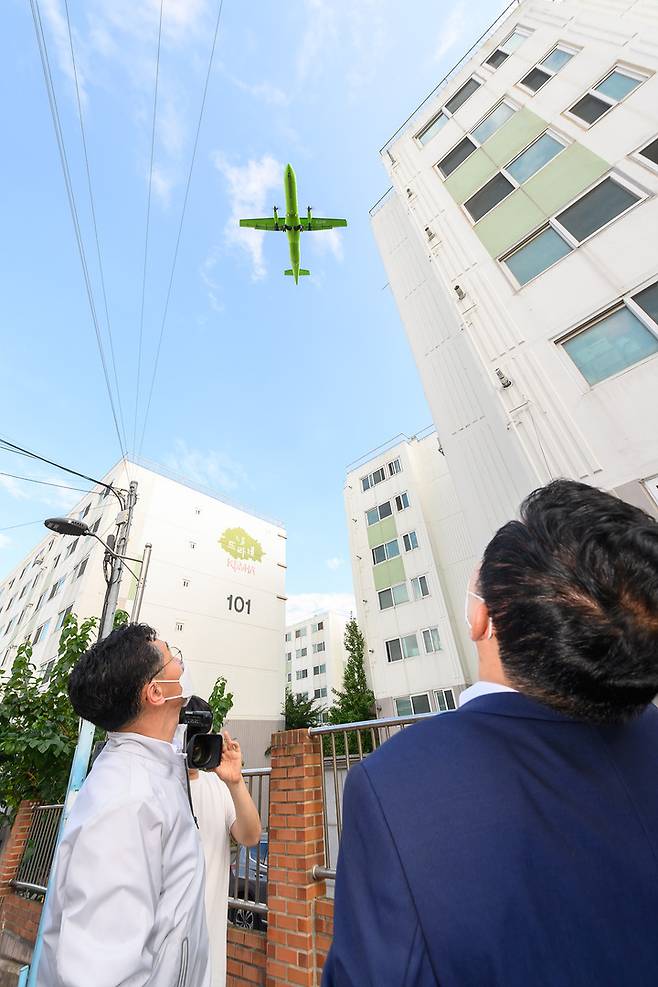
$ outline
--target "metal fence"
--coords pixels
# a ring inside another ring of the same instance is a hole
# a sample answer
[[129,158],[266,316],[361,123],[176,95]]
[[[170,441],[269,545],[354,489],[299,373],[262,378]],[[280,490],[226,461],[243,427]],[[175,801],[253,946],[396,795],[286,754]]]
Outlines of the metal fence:
[[260,843],[255,847],[249,848],[237,843],[232,847],[229,883],[228,919],[232,924],[245,929],[265,929],[267,924],[267,891],[269,820],[269,788],[271,768],[244,769],[243,775],[250,794],[258,810],[263,826]]
[[54,854],[63,804],[37,806],[34,810],[30,829],[16,877],[12,884],[15,890],[37,894],[45,894]]
[[323,770],[322,774],[325,860],[325,867],[314,867],[313,876],[316,880],[328,879],[334,881],[336,874],[336,865],[342,829],[343,792],[347,774],[351,767],[361,762],[370,753],[378,748],[395,733],[412,724],[436,715],[436,713],[425,713],[402,717],[393,717],[350,724],[325,725],[309,729],[310,736],[320,736],[323,746]]

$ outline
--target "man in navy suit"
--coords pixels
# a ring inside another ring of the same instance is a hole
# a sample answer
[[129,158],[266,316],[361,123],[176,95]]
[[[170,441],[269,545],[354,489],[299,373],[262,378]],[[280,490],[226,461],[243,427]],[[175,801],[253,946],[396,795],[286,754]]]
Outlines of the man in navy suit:
[[658,524],[642,511],[590,486],[560,479],[530,495],[521,507],[521,520],[508,523],[492,539],[468,590],[466,618],[479,654],[479,681],[460,695],[460,710],[433,717],[397,735],[349,772],[344,798],[344,822],[336,881],[334,941],[325,968],[322,987],[654,987],[658,984],[658,710],[650,703],[658,691]]

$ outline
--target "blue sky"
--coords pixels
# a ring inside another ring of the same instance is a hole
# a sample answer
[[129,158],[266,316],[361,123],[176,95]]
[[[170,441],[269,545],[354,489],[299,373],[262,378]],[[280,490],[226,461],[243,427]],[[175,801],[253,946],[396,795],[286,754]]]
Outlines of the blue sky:
[[[262,0],[255,4],[226,0],[142,454],[268,516],[282,519],[288,530],[288,587],[295,614],[313,604],[345,606],[352,587],[342,495],[346,464],[398,433],[414,434],[431,419],[369,226],[368,210],[388,186],[377,150],[504,6],[493,0],[437,4],[435,0]],[[91,475],[102,475],[120,457],[77,253],[30,13],[25,0],[7,0],[0,39],[0,85],[6,96],[1,174],[2,260],[0,267],[1,407],[0,435]],[[128,446],[133,435],[159,0],[69,0],[109,311]],[[137,435],[139,444],[217,8],[217,0],[164,0]],[[39,0],[97,306],[105,330],[63,0]],[[304,237],[302,259],[313,275],[296,286],[281,274],[288,261],[285,239],[236,228],[239,215],[270,215],[272,205],[284,206],[281,169],[289,160],[297,172],[300,207],[348,219],[348,230]],[[67,492],[0,478],[0,529],[32,521],[72,506]],[[42,535],[37,525],[0,531],[0,575],[4,575]],[[64,473],[0,452],[0,471],[69,483]]]

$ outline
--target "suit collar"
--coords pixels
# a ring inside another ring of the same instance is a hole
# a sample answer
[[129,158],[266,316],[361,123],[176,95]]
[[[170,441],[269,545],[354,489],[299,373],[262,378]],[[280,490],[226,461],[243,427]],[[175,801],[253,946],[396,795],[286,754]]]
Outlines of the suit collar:
[[483,713],[521,718],[562,721],[563,722],[580,722],[546,705],[542,704],[519,692],[497,692],[479,696],[468,702],[458,711],[460,715]]

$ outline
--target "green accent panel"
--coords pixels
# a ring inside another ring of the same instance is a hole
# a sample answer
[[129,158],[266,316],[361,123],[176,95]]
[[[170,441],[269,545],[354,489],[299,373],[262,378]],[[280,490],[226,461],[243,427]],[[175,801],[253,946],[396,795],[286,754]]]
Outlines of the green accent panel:
[[467,199],[497,171],[497,167],[487,155],[483,149],[479,148],[448,177],[444,184],[446,189],[457,203],[461,204]]
[[494,258],[521,239],[544,221],[546,216],[526,194],[523,188],[518,188],[475,225],[475,229],[484,245]]
[[528,109],[524,108],[515,113],[509,120],[484,143],[483,148],[491,160],[500,167],[509,163],[514,156],[548,128],[548,123]]
[[609,163],[578,143],[574,143],[561,152],[539,172],[525,183],[523,189],[547,217],[560,209],[609,169]]
[[370,548],[391,540],[395,538],[397,533],[395,521],[393,515],[373,525],[368,528],[368,542]]
[[375,586],[378,591],[388,587],[405,581],[405,574],[404,565],[401,557],[397,557],[373,567],[373,571]]
[[478,149],[463,162],[444,183],[447,190],[458,204],[462,204],[502,166],[510,162],[513,157],[548,128],[548,123],[529,110],[520,109]]

